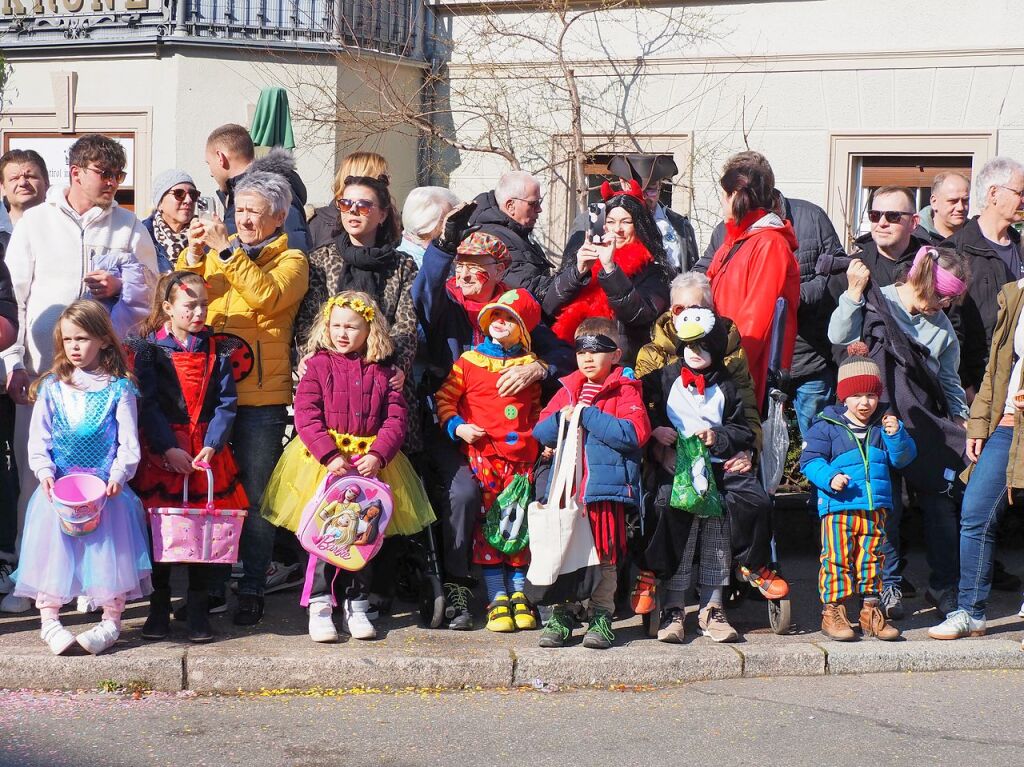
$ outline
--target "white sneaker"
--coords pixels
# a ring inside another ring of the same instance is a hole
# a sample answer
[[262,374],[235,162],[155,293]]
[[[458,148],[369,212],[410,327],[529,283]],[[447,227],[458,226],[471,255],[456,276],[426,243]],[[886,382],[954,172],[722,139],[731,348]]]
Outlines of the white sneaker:
[[324,601],[311,601],[308,608],[309,619],[308,630],[310,639],[315,642],[334,642],[338,640],[338,633],[332,617],[333,608],[329,600]]
[[21,613],[26,612],[31,609],[33,605],[33,601],[29,598],[17,596],[13,594],[9,594],[0,601],[0,612],[11,613]]
[[1018,617],[1024,618],[1024,603],[1022,603],[1021,607],[1018,613]]
[[968,637],[976,637],[983,636],[986,632],[986,621],[972,618],[965,610],[959,609],[950,613],[942,623],[929,629],[928,636],[934,639],[943,640],[953,640]]
[[63,626],[59,620],[55,619],[46,622],[42,627],[40,636],[47,644],[54,655],[62,655],[69,647],[75,643],[75,635]]
[[344,623],[345,629],[353,638],[363,640],[375,639],[377,634],[374,626],[367,615],[369,604],[368,600],[345,600],[344,605]]
[[0,594],[8,594],[12,592],[15,584],[11,577],[13,565],[5,560],[0,559]]
[[100,612],[102,608],[92,599],[87,596],[82,595],[77,597],[76,604],[76,609],[78,613],[87,614]]
[[92,628],[77,636],[77,643],[92,654],[96,655],[110,648],[119,637],[120,631],[116,624],[108,620],[102,620]]
[[265,594],[275,593],[280,591],[298,587],[304,583],[305,575],[298,563],[291,565],[286,565],[272,560],[266,572],[266,580],[264,590]]

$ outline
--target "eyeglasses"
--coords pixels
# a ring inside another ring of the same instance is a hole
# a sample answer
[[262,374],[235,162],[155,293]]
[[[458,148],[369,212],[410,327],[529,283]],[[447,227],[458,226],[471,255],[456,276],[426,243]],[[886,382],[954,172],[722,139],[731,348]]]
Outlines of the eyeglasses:
[[868,210],[867,213],[868,220],[872,223],[878,223],[883,216],[888,223],[895,224],[899,222],[903,216],[912,216],[912,213],[900,211],[890,211]]
[[96,173],[104,181],[111,182],[115,182],[119,184],[123,182],[127,176],[126,172],[122,170],[113,171],[94,168],[90,166],[86,166],[84,169]]
[[347,213],[352,212],[359,216],[368,216],[373,208],[377,207],[377,203],[364,199],[353,200],[345,198],[341,198],[336,200],[335,204],[341,213]]
[[522,198],[509,198],[511,199],[523,202],[529,207],[535,209],[540,209],[544,199],[545,198],[541,197],[535,200],[529,200]]
[[172,195],[177,202],[183,202],[188,197],[192,202],[196,202],[201,197],[199,190],[192,188],[194,189],[170,189],[166,194]]
[[1004,185],[998,185],[1002,188],[1012,192],[1019,198],[1024,198],[1024,190],[1018,190],[1008,186]]
[[473,272],[485,271],[487,267],[498,265],[495,260],[478,262],[476,261],[456,261],[453,265],[453,269],[455,273],[464,272],[466,271]]

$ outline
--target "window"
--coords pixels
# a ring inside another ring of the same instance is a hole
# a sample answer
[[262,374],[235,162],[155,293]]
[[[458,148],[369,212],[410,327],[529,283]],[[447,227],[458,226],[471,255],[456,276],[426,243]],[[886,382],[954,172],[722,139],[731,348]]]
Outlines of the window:
[[955,170],[969,176],[996,154],[996,135],[992,132],[968,132],[954,133],[932,132],[910,133],[864,133],[834,134],[830,136],[830,161],[828,173],[827,211],[838,232],[844,233],[847,246],[861,233],[867,231],[865,212],[871,192],[881,186],[891,184],[905,185],[917,190],[918,209],[927,205],[934,176],[942,170]]
[[939,173],[953,171],[971,178],[972,168],[972,157],[968,155],[952,155],[872,156],[866,155],[853,157],[853,192],[851,197],[855,202],[854,209],[859,215],[854,233],[855,237],[870,230],[866,215],[872,196],[878,188],[891,185],[907,187],[916,193],[916,209],[920,210],[929,205],[933,180]]

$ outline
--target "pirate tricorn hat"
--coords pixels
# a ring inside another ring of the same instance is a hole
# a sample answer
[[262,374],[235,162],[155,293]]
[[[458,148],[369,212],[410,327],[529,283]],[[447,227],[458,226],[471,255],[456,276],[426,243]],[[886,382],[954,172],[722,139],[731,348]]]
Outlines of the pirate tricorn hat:
[[649,187],[652,183],[670,179],[678,173],[678,168],[671,155],[663,154],[652,155],[640,154],[614,155],[607,165],[607,170],[622,179],[632,179],[637,181],[643,190]]

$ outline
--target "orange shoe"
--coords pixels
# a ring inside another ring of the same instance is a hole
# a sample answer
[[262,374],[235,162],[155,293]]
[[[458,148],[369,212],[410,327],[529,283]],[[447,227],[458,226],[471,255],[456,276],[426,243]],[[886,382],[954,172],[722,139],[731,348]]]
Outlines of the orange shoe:
[[634,585],[631,595],[631,606],[635,614],[645,614],[653,612],[656,606],[655,594],[656,588],[655,574],[651,571],[641,570]]
[[771,600],[782,599],[789,595],[789,584],[776,572],[764,567],[755,572],[739,565],[738,570],[740,578],[753,586],[767,599]]

